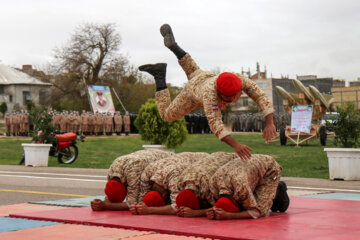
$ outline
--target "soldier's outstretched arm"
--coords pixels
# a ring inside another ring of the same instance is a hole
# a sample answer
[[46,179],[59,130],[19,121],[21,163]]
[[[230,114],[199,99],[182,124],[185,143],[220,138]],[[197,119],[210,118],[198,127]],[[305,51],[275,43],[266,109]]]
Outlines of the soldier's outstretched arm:
[[129,210],[128,204],[124,202],[118,203],[113,203],[109,201],[106,199],[103,201],[99,199],[93,199],[95,200],[91,201],[91,207],[93,211],[104,211],[108,210],[117,211],[124,211]]
[[253,150],[252,149],[246,145],[238,143],[236,140],[229,135],[225,137],[220,140],[226,143],[230,146],[234,148],[234,151],[238,154],[241,159],[246,160],[250,159],[251,157],[251,153],[249,152]]
[[194,210],[188,207],[180,207],[177,212],[176,215],[180,217],[190,218],[191,217],[205,217],[206,215],[207,209],[202,209]]
[[171,205],[167,205],[159,207],[149,207],[144,203],[142,202],[136,205],[137,214],[142,215],[147,215],[151,214],[160,215],[174,215],[177,213]]
[[[213,209],[214,213],[214,216],[216,220],[222,220],[239,219],[252,219],[252,217],[247,211],[235,212],[227,212],[225,211],[221,208],[214,207]],[[208,217],[210,220],[209,214]]]

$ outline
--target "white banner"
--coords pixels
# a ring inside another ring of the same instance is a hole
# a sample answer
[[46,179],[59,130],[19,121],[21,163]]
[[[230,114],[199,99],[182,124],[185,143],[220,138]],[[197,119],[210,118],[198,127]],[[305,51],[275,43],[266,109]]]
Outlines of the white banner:
[[299,132],[310,133],[312,116],[313,109],[313,105],[300,105],[296,106],[292,106],[291,130],[291,133],[297,133]]

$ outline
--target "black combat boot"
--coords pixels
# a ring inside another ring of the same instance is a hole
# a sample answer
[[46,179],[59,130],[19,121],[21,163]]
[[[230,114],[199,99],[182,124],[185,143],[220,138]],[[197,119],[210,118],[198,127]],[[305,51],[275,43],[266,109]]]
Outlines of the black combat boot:
[[286,182],[280,181],[278,185],[275,198],[273,201],[273,205],[270,209],[274,212],[278,211],[280,212],[284,212],[288,209],[290,200],[288,195],[287,192],[287,187],[285,183]]
[[166,81],[166,70],[167,64],[165,63],[158,63],[156,64],[149,64],[143,65],[139,67],[139,70],[142,71],[146,72],[150,74],[155,78],[156,86],[156,91],[160,91],[167,88]]
[[164,38],[164,45],[170,49],[176,56],[179,59],[183,58],[186,54],[186,52],[181,48],[179,46],[176,42],[171,28],[169,24],[165,24],[161,26],[160,31],[161,34]]

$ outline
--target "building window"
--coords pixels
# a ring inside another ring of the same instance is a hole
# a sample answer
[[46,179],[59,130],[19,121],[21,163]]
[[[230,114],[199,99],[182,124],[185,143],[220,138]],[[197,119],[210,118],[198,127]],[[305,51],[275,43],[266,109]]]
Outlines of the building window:
[[4,94],[4,88],[6,88],[2,85],[0,85],[0,94]]
[[23,91],[23,105],[25,106],[31,101],[31,97],[30,92],[27,91]]
[[9,102],[13,102],[13,96],[11,95],[9,95]]
[[241,97],[235,104],[236,107],[247,107],[248,105],[248,97]]
[[249,104],[248,103],[249,99],[246,97],[241,99],[243,99],[242,105],[244,106],[248,106]]
[[264,89],[266,86],[266,84],[264,83],[257,83],[258,87],[262,89]]

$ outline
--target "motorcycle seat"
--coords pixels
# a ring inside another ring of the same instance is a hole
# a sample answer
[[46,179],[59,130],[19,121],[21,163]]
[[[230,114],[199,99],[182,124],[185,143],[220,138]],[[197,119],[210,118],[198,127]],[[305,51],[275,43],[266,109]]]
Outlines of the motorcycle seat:
[[56,137],[58,142],[68,142],[74,140],[76,140],[77,136],[76,133],[71,132],[69,133],[62,134],[56,135]]

